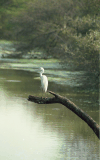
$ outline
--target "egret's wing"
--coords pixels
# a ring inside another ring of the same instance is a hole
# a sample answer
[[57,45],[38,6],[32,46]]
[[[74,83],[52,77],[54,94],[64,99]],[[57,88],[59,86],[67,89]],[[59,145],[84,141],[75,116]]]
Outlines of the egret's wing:
[[48,80],[46,76],[44,74],[41,79],[41,84],[44,91],[46,92],[48,87]]

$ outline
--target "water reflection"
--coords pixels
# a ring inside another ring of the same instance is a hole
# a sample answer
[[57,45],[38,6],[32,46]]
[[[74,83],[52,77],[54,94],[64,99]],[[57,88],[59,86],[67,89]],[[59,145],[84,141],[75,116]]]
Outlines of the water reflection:
[[[59,142],[59,138],[56,133],[56,132],[49,131],[49,133],[43,126],[42,117],[37,117],[34,113],[34,108],[32,107],[30,111],[28,108],[30,105],[27,106],[27,103],[26,103],[19,98],[17,98],[11,97],[13,98],[8,97],[2,92],[3,93],[1,98],[0,98],[2,106],[1,105],[0,112],[0,129],[1,127],[0,136],[0,153],[1,157],[5,156],[5,160],[7,157],[7,160],[11,159],[11,156],[13,160],[22,159],[41,159],[41,155],[44,159],[52,159],[52,152],[54,152],[54,154],[55,155],[57,159],[57,151],[59,147],[58,143],[61,143]],[[5,154],[6,152],[6,156]]]
[[[34,80],[35,74],[23,71],[1,70],[0,75],[0,159],[5,160],[9,160],[13,159],[16,160],[41,160],[39,159],[47,160],[76,159],[92,159],[99,160],[99,142],[97,138],[94,134],[92,130],[79,118],[73,113],[69,110],[63,106],[59,104],[49,105],[39,105],[27,101],[28,94],[33,94],[40,95],[39,81]],[[81,101],[78,101],[79,107],[85,98],[81,96]],[[77,94],[75,99],[75,94],[70,95],[68,96],[73,98],[72,99],[77,100]],[[98,113],[94,112],[90,112],[98,119]],[[50,83],[50,86],[51,88],[56,84]],[[88,107],[88,113],[92,109]],[[58,92],[56,85],[55,88]],[[32,81],[33,78],[33,83]]]

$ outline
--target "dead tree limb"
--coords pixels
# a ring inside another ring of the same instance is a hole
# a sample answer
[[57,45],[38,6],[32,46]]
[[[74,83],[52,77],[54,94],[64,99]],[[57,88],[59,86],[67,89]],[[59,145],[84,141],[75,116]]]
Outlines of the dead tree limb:
[[78,107],[72,102],[68,99],[59,95],[54,93],[55,92],[49,91],[47,91],[51,94],[55,96],[54,97],[46,98],[38,97],[29,95],[28,100],[39,104],[46,104],[59,103],[65,106],[72,111],[83,120],[87,123],[97,136],[100,140],[100,128],[98,124],[87,114],[81,109]]

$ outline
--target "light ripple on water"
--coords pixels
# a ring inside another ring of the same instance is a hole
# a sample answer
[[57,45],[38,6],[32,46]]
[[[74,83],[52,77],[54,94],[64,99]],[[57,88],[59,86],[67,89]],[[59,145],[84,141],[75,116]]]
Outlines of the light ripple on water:
[[8,82],[22,82],[19,80],[5,80]]
[[[49,77],[48,75],[48,78],[49,82],[53,82],[57,84],[64,85],[68,85],[72,87],[75,86],[79,86],[83,84],[78,82],[73,79],[66,78],[60,77],[61,78],[57,77]],[[36,77],[33,79],[40,80],[40,77]]]

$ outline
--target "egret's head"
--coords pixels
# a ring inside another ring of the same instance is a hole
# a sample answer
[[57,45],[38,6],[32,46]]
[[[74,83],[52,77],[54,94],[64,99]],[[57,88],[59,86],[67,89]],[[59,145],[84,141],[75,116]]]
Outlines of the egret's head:
[[44,72],[44,68],[42,67],[39,68],[40,72],[44,73],[42,72]]

